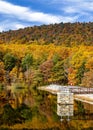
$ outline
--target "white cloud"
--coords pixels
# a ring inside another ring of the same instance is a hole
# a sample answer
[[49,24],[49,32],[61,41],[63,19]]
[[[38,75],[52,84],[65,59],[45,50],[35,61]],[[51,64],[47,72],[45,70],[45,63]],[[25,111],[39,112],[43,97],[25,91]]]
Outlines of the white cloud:
[[15,27],[15,29],[24,28],[26,26],[20,23],[15,23],[13,24]]
[[84,14],[84,12],[89,12],[93,11],[93,1],[89,0],[65,0],[69,3],[65,4],[64,8],[60,8],[63,10],[65,11],[63,12],[70,13],[80,13]]
[[[23,28],[28,26],[35,25],[33,24],[29,25],[31,24],[27,24],[20,22],[19,23],[16,19],[16,21],[6,20],[1,22],[0,23],[0,32],[5,31],[3,30],[8,30],[13,29],[11,30],[16,30],[20,28]],[[62,21],[60,22],[64,21],[65,22],[71,21],[70,22],[76,21],[74,20],[78,19],[78,17],[61,17]],[[51,22],[52,22],[52,21],[51,20]]]
[[[33,24],[31,23],[46,24],[56,23],[65,22],[72,22],[79,21],[81,17],[89,20],[89,21],[93,21],[93,15],[92,17],[93,9],[93,0],[47,0],[43,1],[43,0],[38,0],[38,2],[40,1],[41,3],[43,2],[45,6],[45,3],[50,5],[52,9],[53,5],[56,6],[56,10],[59,10],[60,8],[60,15],[51,14],[33,10],[30,8],[17,5],[15,5],[4,0],[0,0],[0,14],[3,15],[4,19],[4,21],[0,22],[0,31],[4,30],[13,29],[24,28],[26,26],[30,26]],[[63,14],[64,12],[64,16]]]
[[21,28],[25,28],[23,27],[28,26],[26,25],[16,21],[12,21],[12,22],[8,20],[6,20],[1,22],[0,23],[0,32],[2,32],[2,31],[11,29],[15,30]]
[[77,18],[78,20],[78,16],[73,17],[67,16],[56,15],[44,13],[42,12],[35,11],[27,7],[19,6],[20,5],[15,5],[11,3],[4,1],[5,0],[0,0],[0,14],[1,14],[6,17],[7,21],[6,19],[5,21],[0,23],[0,30],[16,29],[25,27],[27,25],[22,24],[28,22],[30,24],[29,27],[31,24],[33,22],[43,24],[57,23],[64,22],[74,22]]
[[[93,0],[62,0],[64,1],[62,2],[66,1],[64,2],[66,3],[61,3],[65,6],[61,7],[60,5],[60,10],[64,12],[65,14],[66,15],[71,16],[75,16],[77,13],[78,19],[78,21],[83,21],[84,23],[84,21],[88,22],[89,21],[93,21],[92,17],[93,18],[92,16],[93,12]],[[57,0],[59,1],[61,0]]]
[[14,17],[20,20],[23,20],[31,22],[39,22],[48,24],[49,23],[61,22],[61,18],[58,16],[53,15],[49,14],[46,14],[41,12],[37,12],[30,9],[29,8],[16,5],[14,5],[12,4],[1,0],[0,3],[0,13],[10,15],[12,17]]
[[67,13],[75,13],[79,11],[75,8],[70,6],[70,7],[63,8],[63,10]]

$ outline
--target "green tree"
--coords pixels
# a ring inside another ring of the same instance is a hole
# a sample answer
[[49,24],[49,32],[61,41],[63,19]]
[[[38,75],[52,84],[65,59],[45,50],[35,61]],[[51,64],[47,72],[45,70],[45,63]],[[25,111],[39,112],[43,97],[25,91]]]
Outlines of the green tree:
[[21,117],[21,113],[19,113],[14,109],[12,108],[10,104],[6,104],[3,109],[4,109],[2,114],[1,117],[0,123],[3,124],[12,125],[17,123],[21,123],[25,120],[23,119],[25,118]]
[[54,64],[55,64],[62,59],[60,57],[58,54],[54,54],[53,58],[52,59]]
[[83,61],[82,65],[78,68],[77,75],[76,73],[77,84],[81,84],[83,76],[84,76],[85,68],[85,61]]
[[3,61],[4,59],[5,70],[10,71],[11,71],[16,64],[17,60],[17,58],[13,55],[9,53],[8,53],[4,56]]
[[23,71],[25,71],[29,69],[33,63],[33,58],[32,54],[27,54],[22,60],[22,65]]
[[32,113],[31,108],[24,104],[20,104],[22,105],[18,108],[17,109],[18,113],[20,113],[22,118],[26,120],[32,119]]
[[6,83],[10,84],[11,82],[10,78],[9,73],[15,66],[17,62],[17,60],[16,56],[13,55],[9,53],[8,53],[4,56],[3,61],[4,59],[4,65],[6,72],[5,76],[6,82]]
[[4,52],[0,51],[0,61],[3,61],[3,53]]
[[62,84],[67,84],[68,80],[68,75],[66,71],[64,66],[64,62],[62,61],[61,61],[57,62],[57,63],[53,68],[53,79],[52,77],[53,81],[54,82]]
[[34,88],[35,90],[37,86],[41,86],[43,83],[43,75],[40,70],[34,70],[34,74],[33,78],[32,85]]

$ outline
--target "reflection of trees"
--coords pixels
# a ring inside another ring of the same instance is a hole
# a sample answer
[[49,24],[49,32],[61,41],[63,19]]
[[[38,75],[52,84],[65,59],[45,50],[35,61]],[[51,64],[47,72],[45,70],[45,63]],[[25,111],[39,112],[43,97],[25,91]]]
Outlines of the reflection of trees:
[[75,101],[77,105],[77,110],[75,111],[75,115],[79,116],[77,117],[80,118],[84,119],[86,115],[84,105],[83,103],[79,101]]
[[12,108],[10,104],[6,104],[3,108],[3,111],[1,115],[0,116],[0,125],[4,124],[7,125],[13,125],[17,123],[23,123],[25,120],[32,119],[32,111],[31,110],[27,105],[23,104],[19,107],[16,109]]
[[28,89],[26,85],[22,83],[15,83],[14,85],[13,83],[10,89],[11,89],[11,98],[15,100],[12,102],[11,101],[11,105],[14,107],[17,107],[21,105],[23,103],[24,103],[26,97],[28,92]]

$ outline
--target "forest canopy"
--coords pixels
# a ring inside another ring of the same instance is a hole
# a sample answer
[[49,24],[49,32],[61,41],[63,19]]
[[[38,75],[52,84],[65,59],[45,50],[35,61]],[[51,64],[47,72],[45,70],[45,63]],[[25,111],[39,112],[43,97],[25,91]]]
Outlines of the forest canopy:
[[3,83],[10,84],[13,82],[18,82],[16,81],[25,82],[35,87],[37,86],[44,85],[52,83],[54,83],[66,85],[70,84],[71,85],[82,85],[88,87],[93,87],[93,77],[92,73],[93,69],[93,24],[92,22],[86,23],[82,23],[76,22],[78,23],[66,23],[54,24],[38,26],[30,27],[13,31],[11,30],[7,32],[4,32],[0,33],[0,83]]
[[[93,23],[81,23],[67,23],[63,24],[63,23],[51,25],[46,25],[30,27],[13,31],[4,32],[0,33],[0,100],[0,125],[8,125],[10,126],[16,124],[15,127],[19,128],[18,122],[22,124],[20,126],[26,128],[35,126],[35,124],[40,125],[40,127],[46,126],[51,126],[51,128],[56,129],[55,125],[58,127],[58,122],[57,122],[57,126],[54,121],[58,121],[60,120],[56,114],[56,99],[55,95],[51,95],[50,93],[42,91],[37,88],[51,84],[70,85],[74,86],[75,85],[86,87],[93,87]],[[80,105],[74,105],[80,113],[84,109],[82,104],[77,103]],[[64,128],[60,124],[59,122],[59,127]],[[66,125],[65,125],[66,129],[69,129]],[[73,124],[75,123],[75,119],[72,123]],[[76,123],[76,130],[77,128],[77,121]],[[70,126],[70,129],[72,129],[74,129]],[[84,123],[85,128],[86,126],[84,121]],[[85,118],[85,115],[82,116]],[[81,123],[80,126],[81,129]],[[89,121],[88,124],[89,126]]]
[[38,26],[23,28],[25,29],[13,30],[15,31],[9,30],[8,32],[4,32],[0,33],[0,43],[10,43],[25,44],[37,44],[41,45],[52,44],[50,43],[57,45],[69,46],[71,47],[77,45],[85,45],[89,46],[93,45],[93,22],[86,23],[82,23],[78,22],[76,23],[66,23],[54,24]]
[[[1,44],[0,47],[0,83],[5,83],[10,84],[13,82],[21,81],[22,82],[26,82],[32,86],[39,86],[48,84],[53,83],[61,84],[66,85],[70,84],[71,85],[82,85],[88,87],[93,87],[93,74],[92,76],[93,68],[93,46],[85,46],[81,45],[77,47],[71,47],[73,48],[68,47],[58,46],[52,44],[48,45],[38,45],[30,44],[32,45],[24,44],[10,44]],[[87,81],[87,85],[86,83]]]

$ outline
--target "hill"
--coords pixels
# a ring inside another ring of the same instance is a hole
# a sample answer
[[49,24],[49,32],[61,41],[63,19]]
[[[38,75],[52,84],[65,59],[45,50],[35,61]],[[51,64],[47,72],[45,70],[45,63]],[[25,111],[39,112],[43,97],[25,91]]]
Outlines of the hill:
[[13,31],[11,30],[7,32],[4,32],[0,33],[0,43],[12,43],[16,44],[17,43],[23,44],[27,43],[28,44],[32,44],[32,43],[41,45],[53,43],[53,44],[58,45],[68,46],[81,45],[81,44],[89,46],[93,45],[93,22],[86,23],[82,23],[76,22],[78,23],[66,23],[54,24],[38,26],[24,28],[24,29],[15,30]]

